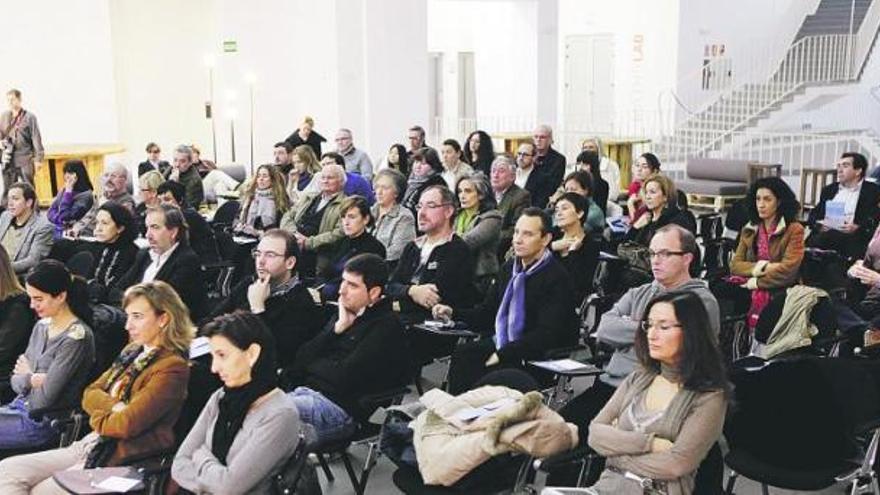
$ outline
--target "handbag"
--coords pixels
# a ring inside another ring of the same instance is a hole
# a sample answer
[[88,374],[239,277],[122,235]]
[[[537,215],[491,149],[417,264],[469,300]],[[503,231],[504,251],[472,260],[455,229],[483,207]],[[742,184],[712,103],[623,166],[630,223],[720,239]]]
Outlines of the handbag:
[[627,268],[630,270],[643,273],[645,275],[652,277],[651,262],[648,247],[633,241],[626,241],[618,246],[617,255],[621,258],[627,260]]

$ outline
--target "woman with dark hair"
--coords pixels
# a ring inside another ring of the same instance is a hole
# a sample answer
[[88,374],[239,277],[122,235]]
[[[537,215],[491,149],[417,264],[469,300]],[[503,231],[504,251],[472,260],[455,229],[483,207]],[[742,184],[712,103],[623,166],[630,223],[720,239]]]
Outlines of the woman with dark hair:
[[576,162],[579,169],[589,173],[592,180],[591,197],[596,204],[602,210],[603,214],[607,214],[607,206],[609,199],[609,183],[602,178],[600,170],[600,158],[597,153],[590,151],[583,151],[577,157]]
[[[796,220],[799,206],[792,189],[779,177],[768,177],[759,179],[753,183],[746,198],[750,221],[741,231],[738,245],[730,265],[731,276],[727,281],[750,291],[750,302],[747,313],[747,324],[750,329],[755,328],[761,311],[769,302],[774,292],[795,285],[804,255],[804,227]],[[745,308],[744,297],[740,295],[739,309]]]
[[101,247],[96,254],[96,260],[95,269],[89,282],[89,292],[93,301],[102,302],[106,300],[107,288],[111,286],[129,270],[133,264],[138,251],[134,241],[137,235],[135,218],[129,210],[116,201],[106,201],[98,210],[94,232],[96,238]]
[[283,215],[289,208],[289,198],[285,186],[285,181],[280,171],[273,164],[265,164],[258,167],[254,177],[248,184],[242,195],[241,210],[238,221],[234,227],[235,232],[255,237],[259,237],[264,231],[278,226]]
[[376,203],[371,210],[371,216],[375,221],[371,232],[384,246],[386,250],[386,261],[389,265],[389,271],[393,271],[394,267],[401,256],[405,246],[416,237],[415,219],[412,212],[406,208],[402,208],[399,202],[406,189],[407,182],[405,176],[396,170],[392,169],[380,169],[373,178],[373,184],[376,197]]
[[386,250],[383,244],[379,241],[367,230],[372,221],[372,214],[366,199],[356,195],[345,198],[340,206],[341,220],[343,230],[345,237],[336,244],[334,254],[327,259],[327,264],[319,263],[316,271],[318,284],[323,284],[320,290],[323,301],[337,300],[344,267],[348,260],[357,255],[367,253],[376,254],[385,260]]
[[39,320],[34,327],[26,350],[17,360],[10,381],[11,386],[17,395],[13,401],[0,408],[0,449],[8,449],[43,446],[57,439],[58,432],[50,425],[50,419],[33,420],[28,413],[37,409],[73,407],[77,405],[95,359],[94,337],[90,327],[92,319],[85,283],[82,279],[72,276],[62,263],[55,260],[45,260],[33,268],[26,279],[27,293]]
[[593,278],[598,263],[599,251],[599,244],[593,233],[584,232],[583,219],[586,214],[586,201],[584,197],[574,192],[566,192],[556,201],[554,209],[554,222],[556,227],[553,240],[550,246],[553,253],[561,262],[568,272],[575,288],[577,301],[583,301],[585,297],[591,293]]
[[472,167],[474,171],[479,171],[488,177],[491,173],[491,165],[495,157],[493,145],[491,137],[485,132],[480,129],[471,133],[465,142],[464,151],[464,160]]
[[408,156],[407,151],[404,145],[395,142],[390,148],[387,154],[385,163],[379,166],[379,170],[386,168],[395,170],[408,177],[410,173],[410,164],[408,160]]
[[17,358],[25,349],[35,321],[35,315],[29,306],[30,302],[12,267],[10,257],[5,249],[0,249],[0,377],[6,377],[10,376]]
[[165,451],[175,445],[174,426],[184,404],[190,373],[187,358],[190,344],[195,330],[190,320],[188,310],[172,287],[164,282],[155,281],[134,285],[126,291],[122,305],[128,317],[126,325],[130,341],[108,369],[83,391],[81,405],[88,417],[92,432],[67,447],[7,458],[0,461],[0,493],[65,493],[53,479],[53,473],[81,466],[90,468],[120,465],[132,457],[144,457]]
[[68,160],[63,168],[64,185],[53,201],[47,213],[47,217],[55,226],[55,237],[60,238],[67,229],[80,219],[92,208],[95,198],[93,187],[84,164],[81,160]]
[[442,176],[443,168],[436,151],[431,148],[425,147],[415,151],[412,156],[412,169],[408,180],[407,187],[402,199],[401,204],[415,214],[416,214],[415,208],[419,201],[422,192],[429,187],[436,185],[446,185]]
[[641,195],[644,185],[644,181],[649,177],[660,173],[661,164],[658,158],[652,153],[643,153],[637,160],[633,168],[633,179],[628,189],[627,210],[631,222],[635,222],[644,212],[643,205],[643,199]]
[[295,450],[301,425],[296,411],[278,386],[275,341],[270,331],[259,317],[244,311],[219,316],[203,327],[202,334],[210,339],[212,362],[211,369],[223,381],[223,387],[212,394],[195,423],[178,450],[171,468],[172,478],[183,488],[194,493],[214,493],[237,494],[271,492],[271,481]]
[[442,160],[444,169],[443,177],[450,190],[454,190],[460,179],[474,172],[473,168],[462,160],[462,149],[458,142],[454,139],[448,139],[442,142],[441,150]]
[[474,282],[481,296],[485,294],[499,269],[499,263],[497,254],[502,224],[502,217],[496,206],[495,198],[488,180],[482,172],[475,172],[461,178],[457,184],[456,191],[460,206],[453,220],[454,231],[468,245],[475,260]]
[[585,170],[578,170],[565,177],[562,190],[553,196],[548,206],[552,211],[558,198],[565,193],[574,193],[580,195],[585,201],[584,207],[585,214],[583,220],[584,228],[593,233],[601,235],[605,227],[605,215],[603,211],[594,200],[592,196],[593,190],[593,183],[590,175]]
[[648,305],[641,326],[635,337],[635,350],[641,367],[628,376],[589,426],[589,446],[606,458],[606,466],[597,483],[588,489],[588,493],[605,494],[640,495],[649,491],[635,477],[652,479],[654,489],[669,495],[687,495],[693,493],[696,472],[703,459],[721,435],[729,390],[715,333],[706,330],[710,327],[709,316],[700,297],[691,291],[673,291],[657,296]]

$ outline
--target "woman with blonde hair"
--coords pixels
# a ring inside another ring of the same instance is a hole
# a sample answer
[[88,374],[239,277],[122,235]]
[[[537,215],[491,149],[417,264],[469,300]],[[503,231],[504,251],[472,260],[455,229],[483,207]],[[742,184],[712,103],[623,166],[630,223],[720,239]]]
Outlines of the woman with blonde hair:
[[235,227],[235,231],[249,235],[258,236],[264,231],[277,226],[282,216],[289,208],[289,203],[283,176],[274,165],[265,164],[258,167],[253,180],[249,181],[242,195],[242,206],[239,221]]
[[125,293],[123,304],[127,317],[126,329],[131,340],[106,372],[85,389],[81,403],[89,418],[92,433],[65,448],[7,458],[0,462],[0,494],[51,493],[64,493],[53,479],[53,473],[70,469],[125,465],[127,459],[167,450],[175,445],[174,427],[185,400],[189,378],[188,349],[195,332],[188,310],[172,287],[160,280],[131,286]]
[[314,122],[313,118],[309,116],[305,116],[297,130],[284,140],[294,148],[304,145],[309,146],[317,158],[322,155],[321,144],[327,140],[314,130]]
[[0,248],[0,376],[9,376],[12,371],[18,357],[26,348],[31,330],[35,322],[34,312],[29,307],[29,299],[24,289],[20,283],[12,267],[12,263],[6,250]]
[[295,204],[300,194],[306,191],[311,184],[313,190],[319,190],[315,186],[320,184],[321,174],[321,165],[311,146],[301,145],[293,149],[291,156],[292,167],[287,178],[287,193],[291,204]]

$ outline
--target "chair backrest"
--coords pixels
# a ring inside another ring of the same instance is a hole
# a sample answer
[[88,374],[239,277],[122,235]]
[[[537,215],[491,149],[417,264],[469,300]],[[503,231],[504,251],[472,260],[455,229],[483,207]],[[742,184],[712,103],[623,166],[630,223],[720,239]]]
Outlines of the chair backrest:
[[230,200],[219,206],[213,217],[212,224],[214,227],[221,225],[225,226],[232,225],[236,220],[239,214],[240,208],[240,201]]
[[725,435],[731,449],[740,449],[770,465],[799,470],[827,468],[853,457],[857,450],[854,441],[854,427],[871,419],[880,418],[880,401],[875,380],[862,363],[849,360],[826,358],[799,358],[773,361],[755,370],[734,370],[731,375],[735,391],[734,405],[728,414],[725,424]]
[[692,179],[747,183],[749,179],[749,161],[718,158],[711,158],[693,157],[688,159],[686,166],[687,179]]
[[96,262],[93,254],[88,251],[80,251],[69,258],[65,265],[72,274],[82,277],[86,279],[90,279],[95,269]]
[[800,193],[800,197],[802,208],[806,210],[812,209],[818,204],[822,188],[836,180],[836,169],[810,168],[804,168],[801,170]]

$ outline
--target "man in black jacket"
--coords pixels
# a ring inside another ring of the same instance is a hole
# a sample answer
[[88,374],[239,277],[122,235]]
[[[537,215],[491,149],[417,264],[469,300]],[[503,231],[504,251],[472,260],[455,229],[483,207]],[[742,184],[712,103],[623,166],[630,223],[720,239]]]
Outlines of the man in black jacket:
[[321,328],[324,320],[322,311],[317,305],[307,289],[296,274],[296,267],[299,251],[295,237],[289,232],[278,228],[265,231],[253,253],[256,275],[245,277],[234,287],[229,295],[211,313],[210,318],[238,310],[248,310],[261,317],[276,339],[278,365],[285,368],[293,364],[295,356],[302,344],[313,338]]
[[[819,202],[809,215],[808,222],[811,228],[811,233],[807,240],[807,246],[838,251],[843,255],[858,258],[863,257],[869,241],[875,230],[880,212],[880,186],[864,180],[868,166],[867,159],[860,153],[847,152],[843,154],[837,164],[837,181],[823,188]],[[828,217],[828,205],[832,202],[842,207],[842,224],[832,223]]]
[[484,374],[500,367],[522,367],[525,361],[543,358],[547,350],[573,345],[577,342],[578,330],[575,293],[568,272],[547,248],[552,239],[550,217],[543,211],[533,206],[523,211],[516,224],[513,241],[515,258],[508,261],[499,273],[498,282],[483,303],[472,309],[457,312],[447,305],[439,304],[433,308],[434,317],[448,320],[456,313],[467,322],[471,328],[489,337],[474,343],[459,346],[453,354],[449,377],[449,392],[455,394],[465,391]]
[[423,192],[416,208],[418,213],[418,229],[425,234],[407,244],[386,289],[389,297],[399,302],[401,315],[409,323],[419,323],[430,317],[432,307],[441,302],[452,307],[466,307],[472,304],[473,259],[467,244],[453,232],[451,223],[455,210],[453,193],[446,186],[436,185],[428,188]]
[[[187,203],[185,187],[181,183],[172,181],[167,181],[158,186],[157,193],[162,203],[170,205],[180,209],[187,223],[189,243],[191,247],[204,262],[213,262],[219,259],[216,240],[213,230],[204,217]],[[142,231],[146,231],[146,226],[142,226]]]
[[123,294],[128,287],[144,282],[161,280],[172,286],[189,309],[192,318],[195,322],[205,314],[205,286],[203,280],[199,256],[189,247],[186,222],[179,208],[165,204],[149,209],[146,218],[147,229],[146,236],[150,246],[139,251],[130,270],[110,288],[110,301],[118,305],[121,303]]
[[[535,156],[535,166],[536,172],[543,176],[548,197],[561,185],[566,169],[566,158],[561,154],[552,148],[553,140],[552,128],[548,125],[542,124],[536,127],[533,134],[536,155]],[[533,196],[533,205],[543,208],[547,204],[535,204]]]
[[318,444],[346,438],[355,432],[356,421],[365,421],[373,411],[365,410],[358,400],[362,397],[405,384],[408,380],[408,364],[403,325],[393,311],[390,300],[383,297],[383,289],[388,277],[387,267],[383,259],[374,254],[361,254],[350,259],[345,266],[339,297],[338,313],[316,337],[302,346],[298,353],[291,376],[301,385],[288,394],[292,398],[302,421],[314,427]]

